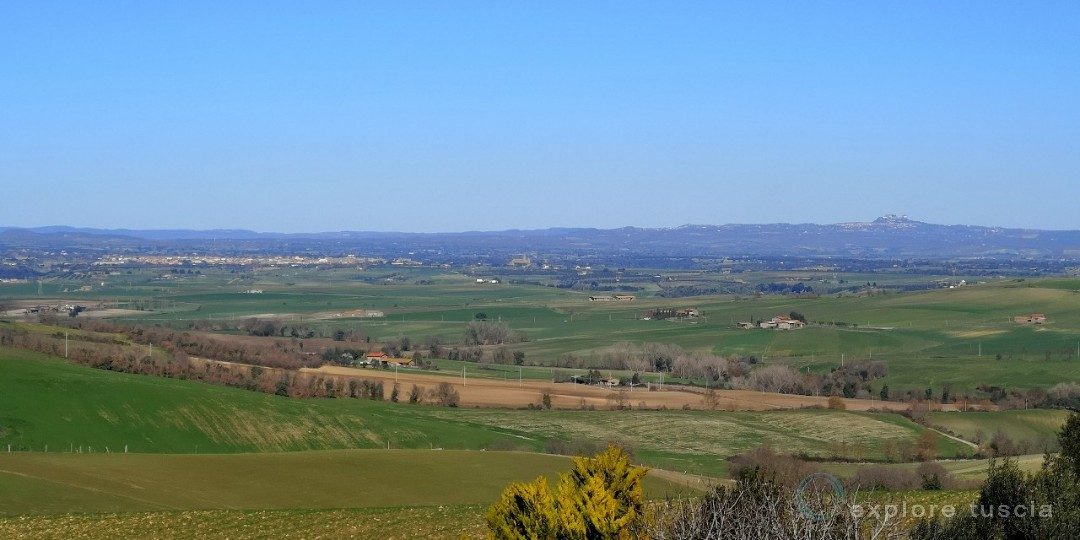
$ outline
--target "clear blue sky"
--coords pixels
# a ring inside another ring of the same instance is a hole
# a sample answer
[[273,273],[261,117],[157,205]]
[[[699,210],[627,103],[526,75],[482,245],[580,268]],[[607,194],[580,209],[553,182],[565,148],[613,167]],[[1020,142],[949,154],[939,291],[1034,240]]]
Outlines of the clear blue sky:
[[0,14],[0,225],[162,228],[244,228],[266,231],[379,230],[433,231],[568,226],[671,226],[686,223],[849,221],[896,211],[923,221],[1080,229],[1080,2],[627,2],[259,2],[9,2]]

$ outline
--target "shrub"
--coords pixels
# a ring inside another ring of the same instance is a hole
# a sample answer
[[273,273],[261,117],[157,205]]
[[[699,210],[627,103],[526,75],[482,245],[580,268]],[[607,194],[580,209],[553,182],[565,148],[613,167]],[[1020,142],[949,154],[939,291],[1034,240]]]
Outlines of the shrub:
[[431,391],[431,397],[433,402],[441,406],[454,407],[458,407],[460,403],[460,396],[456,389],[448,382],[441,382],[436,388]]
[[648,469],[632,465],[629,457],[618,447],[612,446],[593,457],[575,457],[573,469],[560,477],[554,490],[550,487],[546,478],[542,477],[531,483],[512,484],[505,489],[499,501],[488,510],[486,520],[492,538],[507,539],[563,538],[576,539],[629,538],[631,533],[644,522],[642,480]]
[[409,399],[409,404],[418,404],[422,402],[424,392],[423,387],[418,386],[414,384],[410,390]]
[[941,490],[945,485],[948,478],[948,473],[942,465],[932,462],[925,462],[920,464],[916,470],[916,474],[921,480],[921,487],[925,490]]
[[817,467],[812,464],[793,456],[778,453],[768,446],[761,446],[747,452],[729,458],[729,475],[735,479],[741,478],[750,474],[765,474],[780,484],[791,486],[795,484],[805,477],[817,471]]
[[855,489],[872,491],[877,490],[901,491],[917,489],[921,484],[916,476],[910,472],[899,468],[880,465],[869,465],[858,469],[848,482],[851,487]]
[[829,409],[842,410],[846,410],[846,405],[842,397],[836,396],[830,396],[827,401],[827,406]]

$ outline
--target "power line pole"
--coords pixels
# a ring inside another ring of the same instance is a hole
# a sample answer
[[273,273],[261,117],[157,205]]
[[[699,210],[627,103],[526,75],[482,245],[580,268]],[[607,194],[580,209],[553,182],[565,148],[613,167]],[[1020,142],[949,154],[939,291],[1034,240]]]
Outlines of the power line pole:
[[65,358],[68,358],[69,354],[69,347],[68,336],[69,332],[65,331]]

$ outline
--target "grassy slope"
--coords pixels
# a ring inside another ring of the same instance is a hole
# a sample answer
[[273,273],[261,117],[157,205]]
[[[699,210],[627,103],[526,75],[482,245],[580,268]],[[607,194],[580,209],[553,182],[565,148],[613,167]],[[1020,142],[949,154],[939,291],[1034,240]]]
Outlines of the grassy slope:
[[[590,440],[617,440],[627,442],[646,463],[667,469],[717,476],[726,475],[727,457],[765,444],[783,453],[804,453],[817,456],[842,455],[849,457],[859,449],[863,459],[882,458],[885,442],[914,441],[924,428],[897,415],[816,410],[748,412],[658,411],[617,412],[548,411],[529,414],[513,411],[481,410],[466,410],[458,412],[437,412],[440,416],[458,418],[472,423],[503,427],[526,433],[538,439],[575,438]],[[942,457],[966,456],[971,449],[955,441],[938,436],[938,444]]]
[[1015,442],[1028,441],[1034,444],[1044,441],[1054,440],[1067,419],[1069,412],[1062,410],[1017,410],[1013,411],[1002,411],[971,413],[943,412],[933,412],[928,415],[928,421],[933,425],[942,427],[967,440],[976,440],[977,432],[982,432],[982,439],[987,442],[999,429]]
[[[557,474],[570,468],[569,458],[531,453],[421,450],[347,450],[249,454],[207,455],[0,453],[0,515],[65,512],[101,512],[216,509],[305,509],[480,504],[494,501],[508,483]],[[648,477],[645,483],[650,496],[657,497],[686,490],[660,478]]]
[[0,349],[0,445],[12,444],[15,449],[43,450],[46,444],[54,451],[93,447],[94,451],[120,451],[126,444],[131,452],[195,453],[360,448],[409,447],[481,448],[506,437],[495,430],[451,422],[441,422],[408,412],[403,405],[356,400],[299,400],[194,382],[110,372],[69,364],[59,359],[24,351]]

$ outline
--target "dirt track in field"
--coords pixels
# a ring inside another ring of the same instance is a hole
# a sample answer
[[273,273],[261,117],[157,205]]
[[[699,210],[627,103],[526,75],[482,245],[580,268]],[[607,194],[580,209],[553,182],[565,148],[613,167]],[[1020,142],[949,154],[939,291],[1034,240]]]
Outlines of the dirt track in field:
[[[301,372],[380,380],[392,384],[395,380],[400,383],[404,396],[414,384],[430,389],[443,382],[449,382],[460,393],[462,407],[519,408],[541,403],[541,394],[546,391],[551,395],[553,408],[578,409],[585,407],[604,409],[615,407],[621,398],[624,404],[636,408],[698,409],[747,410],[792,409],[827,406],[827,398],[816,396],[802,396],[742,390],[716,390],[716,399],[709,405],[703,390],[671,386],[652,391],[641,388],[619,391],[593,386],[532,380],[504,380],[466,376],[464,384],[461,377],[427,373],[413,369],[402,369],[397,373],[391,370],[355,368],[336,366],[323,366],[319,368],[304,368]],[[846,410],[863,411],[871,409],[900,411],[909,409],[906,403],[856,399],[845,399]]]

